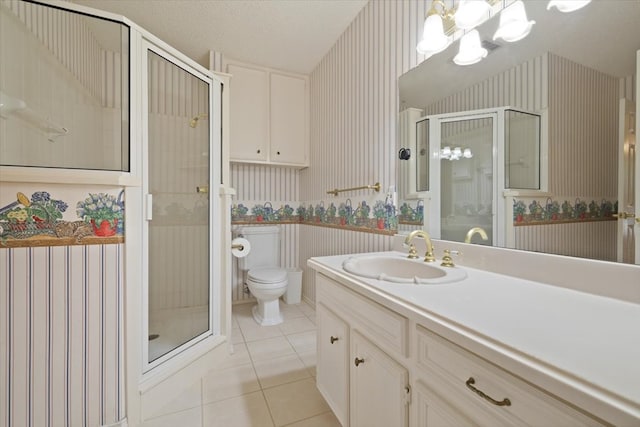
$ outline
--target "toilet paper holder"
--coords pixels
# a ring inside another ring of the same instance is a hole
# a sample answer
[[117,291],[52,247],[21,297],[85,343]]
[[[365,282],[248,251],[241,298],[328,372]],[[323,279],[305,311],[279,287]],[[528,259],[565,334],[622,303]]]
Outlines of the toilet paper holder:
[[231,249],[237,249],[241,251],[244,250],[244,245],[240,244],[232,244],[231,247]]

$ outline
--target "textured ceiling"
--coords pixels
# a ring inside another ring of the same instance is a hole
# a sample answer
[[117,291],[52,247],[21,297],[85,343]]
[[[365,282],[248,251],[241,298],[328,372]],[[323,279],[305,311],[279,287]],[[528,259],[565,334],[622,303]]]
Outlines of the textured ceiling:
[[208,66],[208,51],[214,50],[238,60],[274,68],[307,74],[311,72],[369,0],[71,0],[75,3],[125,16],[187,55],[204,66]]

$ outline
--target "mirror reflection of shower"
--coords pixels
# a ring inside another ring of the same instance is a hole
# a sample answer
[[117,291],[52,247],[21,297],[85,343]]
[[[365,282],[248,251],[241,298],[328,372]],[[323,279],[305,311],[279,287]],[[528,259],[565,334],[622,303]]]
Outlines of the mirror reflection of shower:
[[208,114],[204,113],[201,113],[194,117],[190,120],[189,125],[192,128],[196,128],[198,124],[199,120],[208,118]]

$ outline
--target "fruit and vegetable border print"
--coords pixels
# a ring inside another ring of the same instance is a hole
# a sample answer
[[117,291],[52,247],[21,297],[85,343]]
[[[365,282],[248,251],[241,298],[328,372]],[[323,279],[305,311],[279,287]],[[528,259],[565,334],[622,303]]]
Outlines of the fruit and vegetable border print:
[[120,188],[100,189],[93,191],[63,188],[15,188],[3,184],[0,193],[0,248],[21,247],[56,246],[124,243],[124,190]]

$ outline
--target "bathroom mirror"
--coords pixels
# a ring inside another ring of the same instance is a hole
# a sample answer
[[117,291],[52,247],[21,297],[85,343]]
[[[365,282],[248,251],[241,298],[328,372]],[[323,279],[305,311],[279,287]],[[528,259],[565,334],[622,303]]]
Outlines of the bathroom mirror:
[[129,27],[121,23],[38,3],[25,1],[8,2],[3,0],[0,4],[0,165],[122,171],[129,171]]
[[[640,47],[640,2],[622,0],[596,1],[570,14],[546,9],[548,1],[525,1],[528,19],[536,22],[529,36],[517,42],[494,41],[493,36],[498,26],[499,16],[494,16],[478,28],[489,55],[479,63],[468,66],[457,66],[452,61],[460,45],[456,41],[444,51],[431,57],[400,77],[398,85],[400,113],[397,150],[409,148],[415,153],[414,161],[423,149],[406,141],[415,141],[416,130],[407,128],[406,114],[421,117],[437,114],[510,106],[527,111],[548,115],[548,127],[543,130],[548,139],[547,167],[548,187],[536,195],[529,185],[510,185],[527,205],[527,214],[534,199],[549,201],[541,208],[554,207],[568,199],[574,210],[585,203],[595,202],[600,213],[617,208],[618,194],[618,163],[620,100],[626,98],[636,105],[636,53]],[[416,191],[407,184],[412,182],[438,184],[424,178],[428,174],[419,162],[410,166],[406,160],[397,160],[399,205],[425,205],[429,193]],[[578,251],[564,254],[616,261],[616,222],[609,216],[609,221],[600,221],[611,247],[606,256]],[[509,247],[555,253],[564,253],[555,245]],[[529,233],[532,240],[544,240],[548,238],[533,236],[551,225],[516,227]],[[422,225],[405,223],[400,219],[400,232]],[[496,191],[494,197],[503,197],[503,188]]]

